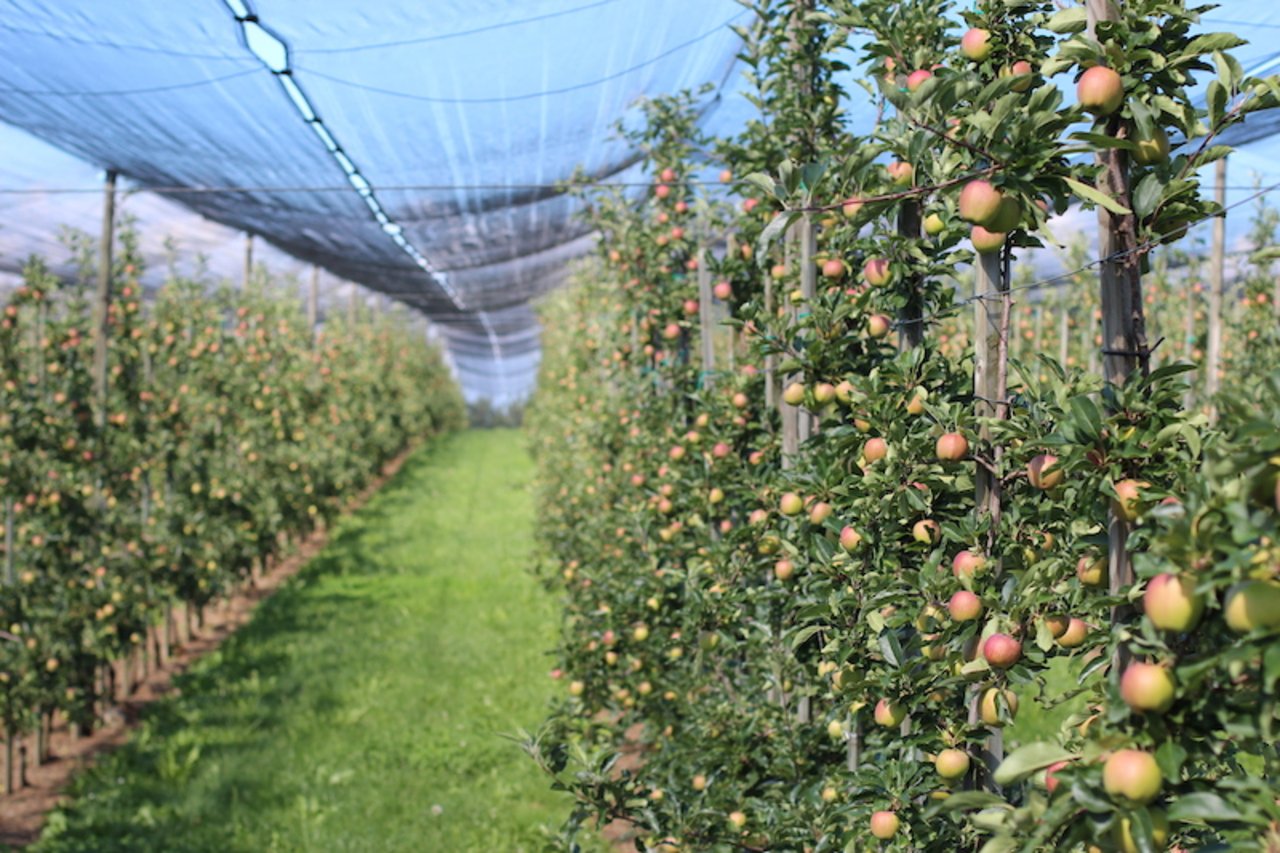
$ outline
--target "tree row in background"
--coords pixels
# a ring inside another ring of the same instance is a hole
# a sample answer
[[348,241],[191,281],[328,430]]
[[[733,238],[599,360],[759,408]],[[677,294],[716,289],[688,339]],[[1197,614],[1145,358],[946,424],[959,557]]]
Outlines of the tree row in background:
[[[694,94],[654,100],[633,140],[647,155],[655,186],[646,198],[594,193],[587,213],[602,235],[599,254],[569,291],[546,303],[542,386],[528,419],[541,468],[540,503],[547,583],[563,596],[565,616],[556,670],[565,694],[526,749],[578,803],[557,843],[571,849],[582,832],[616,821],[642,850],[1052,850],[1277,849],[1276,679],[1280,679],[1279,385],[1275,323],[1250,309],[1233,312],[1221,396],[1189,393],[1201,330],[1187,230],[1223,211],[1203,193],[1196,175],[1228,152],[1213,140],[1228,125],[1275,103],[1274,82],[1246,80],[1228,50],[1242,42],[1229,34],[1191,35],[1196,12],[1180,2],[1095,3],[778,0],[760,3],[742,36],[759,117],[733,140],[707,140],[698,133]],[[1019,254],[1044,242],[1046,221],[1075,204],[1098,212],[1098,229],[1067,279],[1033,291],[1013,268]],[[866,136],[842,123],[843,104],[872,97],[879,119]],[[1243,291],[1260,305],[1275,297],[1266,257],[1259,257]],[[735,202],[688,179],[718,169]],[[1203,106],[1188,96],[1193,74],[1211,80]],[[856,90],[838,86],[850,64],[864,72]],[[1048,345],[1065,319],[1071,340]],[[1078,98],[1068,106],[1058,84],[1066,79]]]
[[[5,528],[0,583],[0,715],[7,738],[6,788],[19,784],[15,744],[29,731],[41,734],[29,764],[42,759],[55,718],[86,731],[150,661],[167,654],[205,607],[234,591],[283,553],[292,539],[327,523],[402,450],[463,423],[464,407],[439,353],[404,316],[386,315],[349,322],[333,317],[314,333],[291,289],[261,273],[248,289],[215,288],[208,281],[173,279],[146,301],[139,284],[143,266],[131,229],[121,230],[112,271],[115,295],[108,314],[108,394],[103,406],[94,389],[91,288],[85,281],[61,281],[33,258],[0,317],[0,398],[4,404],[0,441],[0,492]],[[88,246],[85,269],[96,263]]]

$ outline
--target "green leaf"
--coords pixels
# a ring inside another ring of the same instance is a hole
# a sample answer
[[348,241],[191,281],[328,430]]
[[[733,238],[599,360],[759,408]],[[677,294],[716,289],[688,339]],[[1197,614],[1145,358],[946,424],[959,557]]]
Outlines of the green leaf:
[[1154,212],[1162,196],[1163,185],[1156,173],[1152,172],[1144,176],[1132,192],[1132,202],[1137,216],[1144,219]]
[[1168,809],[1167,816],[1171,822],[1193,821],[1214,822],[1228,822],[1241,820],[1243,815],[1218,794],[1206,791],[1193,793],[1177,798]]
[[1041,742],[1037,742],[1020,747],[1006,757],[994,773],[994,780],[1001,785],[1008,785],[1020,780],[1039,770],[1057,762],[1073,759],[1076,755],[1056,744]]
[[1131,211],[1104,193],[1095,188],[1069,177],[1065,177],[1064,180],[1074,193],[1081,198],[1100,206],[1117,215],[1129,215]]
[[1051,16],[1045,24],[1046,28],[1052,32],[1060,34],[1071,34],[1084,31],[1087,26],[1087,9],[1083,6],[1073,6],[1061,10]]
[[1167,740],[1155,751],[1155,758],[1164,777],[1171,780],[1180,778],[1182,765],[1187,760],[1188,752],[1174,740]]
[[925,812],[926,817],[970,809],[981,809],[995,807],[1011,808],[1007,802],[1000,796],[990,792],[975,790],[956,792],[945,798],[930,805]]
[[823,625],[810,625],[798,630],[792,640],[791,646],[793,651],[809,639],[827,627]]
[[878,640],[879,646],[888,663],[895,668],[901,668],[905,656],[895,631],[887,631],[880,634]]

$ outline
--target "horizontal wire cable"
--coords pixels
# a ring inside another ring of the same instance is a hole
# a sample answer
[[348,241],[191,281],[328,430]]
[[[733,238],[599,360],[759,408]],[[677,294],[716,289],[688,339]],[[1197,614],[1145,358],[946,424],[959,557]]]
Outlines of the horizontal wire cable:
[[345,47],[300,49],[294,52],[298,55],[352,53],[387,48],[422,44],[478,34],[505,28],[509,28],[569,15],[616,3],[619,0],[599,0],[595,2],[564,10],[556,11],[513,21],[501,22],[471,29],[435,35]]
[[339,85],[366,92],[428,103],[457,104],[490,104],[516,102],[578,91],[607,83],[654,64],[717,34],[721,33],[748,12],[744,11],[736,14],[714,28],[642,62],[604,77],[568,86],[509,96],[471,97],[438,97],[398,91],[348,80],[302,65],[296,66],[298,70]]
[[0,29],[18,34],[39,36],[62,42],[158,54],[183,58],[222,61],[242,61],[242,56],[228,54],[200,53],[151,45],[121,43],[64,33],[56,33],[35,28],[22,27],[0,21]]
[[[376,188],[381,191],[530,190],[560,190],[567,193],[575,189],[587,187],[610,188],[655,188],[660,182],[587,181],[567,183],[462,184],[422,184],[380,185]],[[341,193],[352,191],[352,187],[347,184],[339,186],[235,186],[198,187],[167,186],[153,187],[139,186],[128,191],[162,194],[275,193]],[[96,187],[8,188],[0,187],[0,195],[79,194],[97,194],[103,191],[101,185]],[[667,186],[701,187],[728,191],[732,189],[731,185],[708,182],[683,181],[671,183]]]
[[43,97],[109,97],[151,94],[195,88],[220,83],[252,74],[259,70],[258,65],[228,74],[195,81],[133,89],[96,91],[56,90],[27,90],[15,88],[0,88],[0,95],[8,94]]

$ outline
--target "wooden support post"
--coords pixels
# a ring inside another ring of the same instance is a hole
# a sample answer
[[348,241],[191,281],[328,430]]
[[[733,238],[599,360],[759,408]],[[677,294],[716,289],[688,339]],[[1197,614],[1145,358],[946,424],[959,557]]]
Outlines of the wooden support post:
[[[913,275],[907,280],[908,298],[899,314],[899,330],[898,341],[899,351],[904,351],[922,346],[924,337],[923,296],[920,291],[922,283],[921,276]],[[899,235],[915,240],[920,238],[922,223],[921,205],[917,199],[906,199],[899,204],[897,226]]]
[[[816,251],[816,233],[811,213],[805,213],[798,225],[797,234],[802,302],[797,308],[797,321],[808,314],[812,309],[812,303],[816,296],[817,270],[814,258]],[[810,412],[800,409],[797,413],[797,443],[804,443],[816,430],[816,419]]]
[[[1149,357],[1141,290],[1141,259],[1138,250],[1135,218],[1132,214],[1118,215],[1098,207],[1104,377],[1109,385],[1122,385],[1134,371],[1149,372]],[[1111,594],[1122,597],[1127,595],[1134,581],[1133,569],[1126,550],[1128,527],[1125,521],[1109,509],[1108,520],[1108,547]],[[1103,148],[1097,155],[1101,170],[1097,189],[1131,211],[1128,155],[1123,148]],[[1089,36],[1094,37],[1098,22],[1119,19],[1119,11],[1111,0],[1086,0]],[[1108,120],[1105,131],[1108,136],[1123,137],[1127,132],[1127,125],[1117,113]],[[1132,620],[1133,608],[1126,604],[1112,608],[1112,626]],[[1120,670],[1128,660],[1127,650],[1120,648],[1113,663]]]
[[244,265],[242,283],[242,289],[248,292],[252,279],[254,244],[254,235],[248,232],[245,237],[244,258]]
[[[772,410],[778,397],[776,372],[777,356],[771,353],[765,356],[765,404],[766,410]],[[773,276],[771,272],[765,275],[764,312],[768,322],[773,322],[775,318],[775,296],[776,286]]]
[[[1222,306],[1225,272],[1226,210],[1213,221],[1209,276],[1207,349],[1204,365],[1204,389],[1211,420],[1216,420],[1216,407],[1213,400],[1220,387],[1219,379],[1222,345]],[[1215,163],[1215,201],[1225,209],[1227,161],[1224,157]]]
[[307,322],[313,341],[317,339],[319,288],[320,269],[318,265],[313,265],[308,294],[307,305]]
[[[1007,378],[1006,367],[1010,301],[1000,253],[980,253],[975,264],[974,363],[975,414],[981,419],[1007,417]],[[990,545],[998,528],[1001,510],[1000,482],[985,466],[977,465],[975,480],[975,508],[978,516],[991,516],[991,530],[986,551],[988,558],[996,561],[994,571],[1000,572],[999,561]],[[979,756],[986,771],[986,786],[993,787],[992,775],[1003,759],[1003,735],[998,728],[988,734]],[[981,693],[979,689],[970,699],[970,721],[977,722]],[[985,447],[991,438],[990,426],[984,422],[979,431],[979,444]]]
[[100,432],[105,429],[107,416],[109,316],[113,265],[115,199],[117,176],[116,171],[109,169],[106,173],[104,188],[104,201],[97,284],[93,306],[94,374],[95,387],[96,423]]
[[707,388],[711,387],[713,373],[715,369],[714,338],[714,323],[712,298],[711,275],[708,263],[709,254],[704,245],[698,252],[697,280],[699,293],[699,313],[702,361],[702,385]]
[[5,731],[5,780],[4,789],[6,794],[10,794],[14,793],[16,789],[15,780],[15,746],[16,736],[13,732]]
[[[787,470],[792,466],[798,446],[798,430],[799,408],[784,401],[785,390],[795,378],[789,374],[780,378],[779,383],[783,391],[778,398],[782,430],[782,467]],[[794,271],[796,262],[797,226],[793,226],[788,230],[785,242],[784,263],[789,275]],[[785,302],[784,311],[788,336],[796,318],[796,307],[791,298],[791,293],[781,295]]]

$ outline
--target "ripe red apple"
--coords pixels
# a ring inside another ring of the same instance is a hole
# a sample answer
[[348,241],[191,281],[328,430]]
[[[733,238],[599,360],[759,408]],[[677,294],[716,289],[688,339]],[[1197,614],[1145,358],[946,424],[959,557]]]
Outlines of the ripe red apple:
[[779,279],[785,277],[787,273],[787,268],[785,264],[778,263],[772,266],[771,271],[771,276],[775,279]]
[[1062,614],[1051,614],[1044,617],[1044,622],[1052,637],[1056,639],[1064,635],[1070,626],[1070,617]]
[[1002,232],[993,232],[979,225],[974,225],[971,230],[971,242],[975,250],[981,254],[986,254],[998,252],[1003,248],[1007,235]]
[[842,205],[842,212],[845,217],[852,218],[856,217],[863,207],[864,202],[858,199],[851,199],[846,201]]
[[665,340],[673,340],[679,337],[681,332],[681,328],[678,324],[673,322],[666,325],[663,330],[662,335]]
[[679,445],[676,445],[671,448],[669,452],[669,458],[674,461],[678,461],[684,458],[686,451],[684,447]]
[[1097,66],[1087,69],[1079,80],[1077,87],[1077,96],[1079,104],[1088,112],[1100,117],[1107,116],[1119,109],[1123,102],[1124,92],[1122,79],[1117,72],[1104,66]]
[[948,432],[940,436],[937,440],[935,450],[937,458],[942,461],[958,461],[964,459],[969,453],[968,441],[963,434],[956,432]]
[[986,566],[986,557],[980,553],[968,550],[961,550],[953,559],[953,574],[958,578],[972,578]]
[[950,748],[940,751],[934,761],[935,769],[942,778],[949,781],[961,778],[967,773],[970,767],[970,758],[967,753],[958,749]]
[[749,403],[749,399],[745,393],[741,392],[736,392],[731,399],[731,402],[734,407],[738,409],[743,409],[747,407]]
[[940,528],[936,521],[929,519],[916,521],[912,528],[912,535],[914,540],[926,545],[932,545],[937,543],[940,536]]
[[825,405],[833,401],[836,397],[836,391],[835,386],[830,383],[824,382],[820,382],[815,385],[813,391],[813,396],[816,403],[820,405]]
[[845,551],[851,552],[855,550],[862,540],[862,536],[852,526],[846,526],[842,528],[839,539],[840,545]]
[[874,339],[881,339],[887,336],[892,326],[892,321],[886,315],[880,314],[872,314],[867,319],[867,332],[868,336]]
[[863,271],[863,278],[869,286],[879,287],[889,283],[891,273],[889,259],[877,257],[868,259],[864,264]]
[[720,459],[729,456],[731,449],[729,445],[723,442],[717,442],[712,449],[712,454],[714,458]]
[[1076,648],[1083,644],[1087,638],[1089,630],[1088,624],[1079,618],[1071,617],[1066,629],[1057,639],[1058,644],[1064,648]]
[[995,216],[988,222],[983,224],[989,232],[1006,234],[1018,228],[1022,220],[1022,210],[1018,201],[1010,196],[1004,196],[1000,202]]
[[992,667],[998,669],[1007,669],[1017,663],[1021,657],[1021,643],[1009,635],[1001,633],[995,633],[988,637],[983,644],[982,650],[983,656]]
[[998,75],[1003,78],[1008,77],[1016,78],[1010,87],[1013,92],[1024,93],[1030,89],[1034,81],[1033,75],[1034,70],[1030,62],[1023,60],[1017,60],[1010,66],[1002,67]]
[[874,437],[867,440],[863,447],[863,456],[867,463],[873,463],[882,459],[887,455],[888,449],[887,443],[884,438]]
[[1269,629],[1280,626],[1280,586],[1272,582],[1257,580],[1252,580],[1236,584],[1229,589],[1224,600],[1223,617],[1228,627],[1236,633],[1243,634],[1261,628]]
[[698,300],[694,299],[689,299],[684,301],[683,306],[683,310],[685,314],[690,316],[698,314],[700,308]]
[[794,575],[794,564],[789,560],[784,558],[777,561],[774,568],[774,574],[779,581],[787,581]]
[[810,510],[809,518],[811,523],[815,525],[819,525],[832,515],[833,509],[828,502],[820,501],[813,504]]
[[1131,709],[1141,712],[1152,712],[1162,714],[1168,711],[1174,702],[1176,686],[1174,678],[1168,668],[1155,664],[1137,662],[1130,664],[1121,678],[1120,691],[1122,698]]
[[1034,488],[1044,490],[1052,489],[1061,483],[1064,475],[1063,470],[1059,467],[1055,467],[1058,461],[1057,457],[1051,454],[1041,454],[1034,457],[1027,466],[1027,473],[1029,481]]
[[912,164],[900,161],[895,161],[887,166],[886,170],[893,184],[900,186],[909,186],[912,182],[914,175],[914,168]]
[[1196,593],[1194,579],[1169,573],[1156,575],[1149,581],[1143,597],[1143,610],[1154,626],[1162,630],[1185,632],[1191,630],[1199,623],[1204,607],[1203,597]]
[[989,31],[981,28],[971,28],[962,37],[960,47],[962,54],[967,58],[974,61],[983,61],[990,55],[992,48]]
[[665,199],[671,194],[671,188],[665,184],[658,184],[655,188],[655,194],[658,199]]
[[732,287],[730,283],[726,281],[721,281],[716,284],[713,289],[713,293],[716,298],[726,302],[732,295]]
[[907,78],[906,84],[908,91],[914,93],[929,79],[933,76],[932,72],[926,69],[919,69],[910,73]]
[[1082,585],[1096,588],[1106,586],[1108,577],[1108,562],[1105,556],[1083,556],[1077,561],[1076,576]]
[[671,168],[664,168],[660,174],[660,179],[665,183],[671,183],[675,181],[677,176],[676,172]]
[[1103,768],[1103,787],[1109,795],[1124,802],[1142,805],[1149,803],[1157,797],[1163,785],[1163,777],[1155,758],[1147,752],[1133,749],[1123,749],[1112,754],[1106,761]]
[[1130,479],[1125,479],[1114,483],[1115,496],[1112,501],[1112,508],[1116,515],[1130,523],[1136,522],[1141,513],[1140,493],[1141,489],[1149,487],[1149,482]]
[[874,709],[874,719],[877,724],[886,728],[895,728],[901,725],[906,716],[907,711],[905,705],[895,700],[880,699]]
[[1045,781],[1045,786],[1051,796],[1061,783],[1061,780],[1057,778],[1056,772],[1069,766],[1070,762],[1065,760],[1052,763],[1046,768]]
[[826,278],[834,280],[842,278],[845,273],[845,266],[843,261],[835,258],[832,258],[825,261],[822,266],[822,275]]
[[961,218],[973,224],[987,225],[993,222],[999,213],[1004,194],[986,179],[975,179],[967,182],[961,190],[958,201],[958,211]]
[[804,503],[802,498],[794,492],[788,492],[781,496],[779,503],[779,510],[785,516],[794,516],[799,514],[804,508]]
[[960,590],[953,594],[948,603],[948,610],[952,619],[957,622],[972,621],[980,617],[983,611],[983,604],[980,598],[973,593],[966,590]]
[[891,811],[877,811],[871,816],[869,828],[872,835],[879,840],[889,840],[895,836],[900,826],[900,819]]
[[1001,728],[1005,723],[999,716],[1000,699],[1006,708],[1008,718],[1012,719],[1016,716],[1018,708],[1018,699],[1012,690],[989,687],[981,694],[979,706],[979,715],[984,724],[991,727]]
[[731,170],[725,169],[720,173],[719,177],[720,183],[727,183],[731,182],[733,178],[733,174]]

